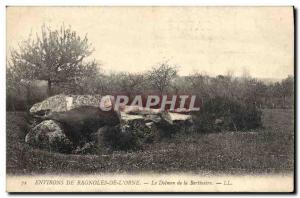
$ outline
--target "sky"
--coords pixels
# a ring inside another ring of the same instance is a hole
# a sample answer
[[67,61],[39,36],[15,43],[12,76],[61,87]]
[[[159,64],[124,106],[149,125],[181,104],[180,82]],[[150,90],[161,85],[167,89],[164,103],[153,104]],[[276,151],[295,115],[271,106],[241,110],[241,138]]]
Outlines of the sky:
[[294,73],[294,50],[293,7],[288,7],[7,7],[7,52],[9,56],[9,49],[16,48],[21,41],[27,39],[29,35],[41,31],[41,26],[44,24],[54,29],[59,28],[62,24],[69,25],[82,36],[87,35],[95,50],[90,58],[100,63],[103,70],[110,71],[143,72],[160,63],[166,61],[170,64],[178,66],[180,75],[188,75],[197,72],[213,75],[225,74],[230,71],[236,76],[242,75],[246,72],[256,78],[284,78]]

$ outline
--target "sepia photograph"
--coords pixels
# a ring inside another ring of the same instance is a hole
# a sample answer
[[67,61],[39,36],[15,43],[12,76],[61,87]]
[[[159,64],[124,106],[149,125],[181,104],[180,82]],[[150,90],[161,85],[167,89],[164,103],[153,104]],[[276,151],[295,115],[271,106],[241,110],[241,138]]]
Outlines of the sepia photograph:
[[224,192],[280,192],[291,193],[295,191],[295,86],[294,23],[295,11],[293,6],[243,6],[228,7],[222,6],[132,6],[115,7],[105,6],[6,6],[6,192]]

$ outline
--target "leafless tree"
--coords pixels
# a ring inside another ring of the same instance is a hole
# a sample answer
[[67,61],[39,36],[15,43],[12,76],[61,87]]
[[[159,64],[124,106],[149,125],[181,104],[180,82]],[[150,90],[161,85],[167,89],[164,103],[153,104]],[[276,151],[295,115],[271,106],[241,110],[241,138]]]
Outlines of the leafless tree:
[[160,94],[164,93],[168,87],[170,87],[171,84],[173,79],[177,76],[177,67],[171,65],[167,63],[169,62],[165,62],[160,64],[155,67],[154,66],[150,72],[149,70],[149,73],[148,78],[151,85],[154,88],[160,92]]

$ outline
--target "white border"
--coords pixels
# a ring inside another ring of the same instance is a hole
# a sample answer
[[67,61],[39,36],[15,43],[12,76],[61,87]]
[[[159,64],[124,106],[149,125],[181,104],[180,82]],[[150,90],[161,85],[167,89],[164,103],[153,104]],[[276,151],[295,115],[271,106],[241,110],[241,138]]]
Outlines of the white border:
[[[298,17],[299,15],[300,1],[296,0],[245,0],[241,1],[235,0],[204,0],[200,1],[192,0],[147,0],[141,1],[135,0],[103,0],[100,2],[96,0],[67,0],[63,1],[59,0],[45,0],[41,1],[35,0],[1,0],[0,3],[0,43],[1,49],[0,58],[1,64],[0,77],[1,81],[0,86],[0,128],[1,135],[0,158],[0,192],[1,196],[9,196],[5,191],[6,165],[5,167],[6,157],[5,147],[6,137],[6,132],[5,125],[6,121],[5,106],[5,95],[6,87],[5,83],[6,49],[6,16],[5,7],[8,6],[78,6],[96,6],[94,5],[103,6],[165,6],[169,5],[176,6],[196,6],[194,5],[203,6],[287,6],[294,5],[298,10]],[[299,78],[298,80],[297,89],[297,93],[299,93]],[[297,134],[297,143],[299,143],[299,134]],[[296,26],[299,27],[299,20],[297,20]],[[299,57],[299,51],[297,50],[296,56]],[[299,159],[299,152],[297,152],[297,159]],[[299,121],[299,117],[297,115],[297,122]],[[297,168],[299,173],[299,162]],[[298,72],[294,75],[298,77]],[[297,190],[299,190],[299,185],[297,185]],[[297,36],[299,39],[299,30]],[[56,197],[62,197],[57,195],[56,195]],[[299,111],[299,105],[297,109]],[[262,197],[262,195],[256,197]],[[288,196],[287,194],[282,196]],[[103,196],[108,196],[106,195],[100,195]]]
[[296,0],[275,0],[277,1],[271,0],[230,0],[232,1],[226,0],[168,0],[146,0],[142,1],[136,0],[100,0],[102,1],[96,0],[67,0],[63,1],[57,0],[3,0],[0,4],[9,5],[35,5],[39,6],[60,5],[67,5],[65,6],[71,5],[75,6],[78,5],[83,6],[87,5],[92,6],[98,5],[113,6],[130,6],[128,5],[136,6],[165,6],[169,5],[176,6],[192,6],[196,5],[203,6],[260,6],[266,5],[271,6],[296,5],[298,1]]

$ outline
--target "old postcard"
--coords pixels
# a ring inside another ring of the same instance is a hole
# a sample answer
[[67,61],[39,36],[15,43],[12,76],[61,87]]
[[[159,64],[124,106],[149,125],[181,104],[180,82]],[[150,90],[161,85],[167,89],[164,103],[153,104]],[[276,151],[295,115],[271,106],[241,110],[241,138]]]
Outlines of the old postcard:
[[294,7],[88,7],[45,7],[7,6],[6,11],[6,39],[7,43],[6,82],[7,192],[294,192],[294,130],[294,81]]

